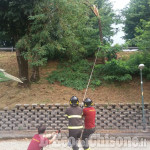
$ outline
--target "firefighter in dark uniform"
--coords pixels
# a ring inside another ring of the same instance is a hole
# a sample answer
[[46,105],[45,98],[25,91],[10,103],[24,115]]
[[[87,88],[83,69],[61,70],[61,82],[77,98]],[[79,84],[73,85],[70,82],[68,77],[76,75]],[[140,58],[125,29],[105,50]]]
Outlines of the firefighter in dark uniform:
[[85,108],[83,109],[84,125],[85,126],[82,136],[82,145],[84,149],[85,150],[90,150],[88,142],[90,135],[94,133],[95,131],[95,123],[96,111],[94,107],[92,106],[93,104],[92,100],[88,98],[87,97],[84,101],[84,106]]
[[79,101],[77,97],[76,96],[72,96],[74,97],[71,97],[70,102],[70,107],[66,109],[66,113],[65,113],[67,117],[69,120],[69,127],[68,125],[69,133],[69,143],[73,150],[77,150],[79,149],[78,145],[78,141],[81,136],[82,130],[83,129],[82,120],[83,109],[80,107],[79,106]]

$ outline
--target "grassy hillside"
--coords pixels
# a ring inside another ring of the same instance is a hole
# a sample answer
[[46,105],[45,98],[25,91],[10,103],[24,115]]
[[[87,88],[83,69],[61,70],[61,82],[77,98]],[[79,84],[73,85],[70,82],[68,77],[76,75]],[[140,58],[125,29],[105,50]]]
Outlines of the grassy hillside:
[[[0,101],[1,99],[0,109],[7,107],[11,108],[12,107],[16,105],[14,104],[28,104],[37,103],[35,104],[43,103],[47,104],[62,103],[68,103],[69,100],[71,96],[75,95],[80,98],[79,99],[81,102],[83,98],[85,90],[78,91],[71,88],[62,86],[58,83],[53,84],[49,84],[45,77],[47,77],[47,73],[52,71],[56,69],[58,62],[54,61],[50,61],[45,67],[40,68],[41,76],[41,80],[37,83],[32,84],[30,89],[21,89],[17,87],[17,83],[15,82],[6,82],[0,83]],[[94,90],[93,89],[89,89],[87,93],[87,97],[89,97],[96,103],[141,103],[140,77],[135,79],[128,83],[116,84],[106,84],[102,86],[98,87]],[[5,70],[9,73],[15,76],[18,76],[18,69],[17,65],[15,52],[0,52],[0,68]],[[150,81],[144,81],[144,101],[148,103],[150,102]],[[123,56],[122,52],[120,55]]]

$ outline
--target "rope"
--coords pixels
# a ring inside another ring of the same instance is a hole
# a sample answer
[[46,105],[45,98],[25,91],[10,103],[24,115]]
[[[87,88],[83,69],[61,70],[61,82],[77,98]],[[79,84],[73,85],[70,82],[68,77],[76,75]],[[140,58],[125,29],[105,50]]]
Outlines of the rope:
[[92,70],[90,76],[86,89],[83,99],[83,102],[85,98],[88,90],[88,88],[90,84],[93,73],[96,63],[99,51],[100,51],[100,48],[99,48],[97,53],[95,59]]

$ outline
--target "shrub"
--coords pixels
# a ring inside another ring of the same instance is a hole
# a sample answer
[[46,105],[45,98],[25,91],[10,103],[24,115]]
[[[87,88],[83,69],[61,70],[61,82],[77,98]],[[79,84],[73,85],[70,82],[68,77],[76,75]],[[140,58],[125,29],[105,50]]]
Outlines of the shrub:
[[[49,82],[53,84],[54,82],[58,81],[60,84],[65,86],[74,88],[78,90],[82,90],[82,89],[86,88],[90,75],[92,67],[92,64],[90,63],[86,60],[81,60],[81,61],[74,64],[62,64],[58,67],[59,69],[55,71],[52,72],[47,78]],[[98,79],[94,78],[93,77],[90,86],[92,87],[99,86],[101,83],[102,82]]]
[[132,76],[130,74],[126,74],[121,76],[113,75],[114,76],[108,75],[103,78],[105,79],[103,80],[111,82],[114,81],[119,81],[120,82],[132,80]]
[[[124,82],[132,80],[132,76],[138,75],[139,77],[140,72],[138,68],[139,64],[143,63],[145,64],[145,68],[143,70],[143,74],[149,81],[150,79],[150,54],[140,53],[136,53],[138,54],[131,55],[131,57],[127,60],[126,61],[113,59],[110,61],[106,62],[106,64],[100,64],[96,65],[93,74],[92,79],[90,85],[90,87],[95,88],[96,86],[100,86],[102,83],[102,81],[113,82]],[[60,84],[65,86],[74,88],[78,90],[82,90],[82,89],[86,88],[90,75],[92,68],[93,63],[90,63],[86,60],[82,60],[78,62],[73,64],[65,63],[61,63],[63,64],[59,65],[58,70],[52,72],[47,78],[50,83],[53,83],[58,81]]]
[[113,59],[112,61],[105,62],[107,63],[105,65],[99,64],[101,65],[97,65],[95,71],[96,69],[97,75],[98,73],[100,77],[106,81],[112,82],[113,81],[125,81],[132,80],[132,76],[129,74],[130,70],[129,66],[127,66],[126,62],[125,62],[121,60],[117,60]]
[[144,76],[146,77],[149,73],[150,75],[150,53],[140,52],[141,53],[137,53],[135,54],[130,56],[129,61],[128,59],[127,64],[130,68],[130,74],[135,75],[139,75],[139,70],[138,68],[139,64],[144,64],[145,66],[143,70],[143,76]]
[[121,46],[116,44],[115,46],[107,48],[105,51],[107,60],[110,61],[113,59],[117,59],[117,52],[118,52],[123,48]]

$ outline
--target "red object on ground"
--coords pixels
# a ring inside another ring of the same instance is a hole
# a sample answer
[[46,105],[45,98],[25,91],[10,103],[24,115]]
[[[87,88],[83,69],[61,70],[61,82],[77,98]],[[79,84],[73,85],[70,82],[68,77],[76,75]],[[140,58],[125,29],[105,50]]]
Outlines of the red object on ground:
[[44,135],[35,134],[30,143],[27,150],[42,150],[40,149],[48,145],[49,144],[49,140],[46,138],[42,136]]
[[83,109],[83,115],[85,118],[84,122],[85,126],[85,130],[86,129],[94,128],[95,127],[95,123],[96,111],[94,107],[87,107]]

